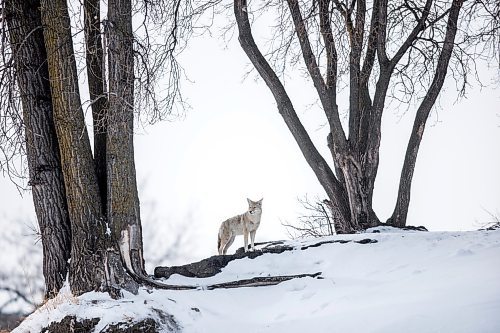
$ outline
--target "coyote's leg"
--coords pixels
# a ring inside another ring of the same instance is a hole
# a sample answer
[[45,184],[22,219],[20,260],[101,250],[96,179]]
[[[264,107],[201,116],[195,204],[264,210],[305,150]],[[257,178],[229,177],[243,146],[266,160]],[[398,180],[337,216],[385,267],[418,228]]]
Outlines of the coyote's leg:
[[244,252],[247,252],[248,250],[248,231],[246,230],[242,231],[244,232]]
[[251,244],[251,250],[254,251],[255,251],[254,242],[256,231],[255,229],[254,231],[252,231],[250,232]]
[[227,251],[234,241],[235,240],[235,236],[233,236],[235,235],[231,236],[224,247],[223,252],[224,256],[227,252]]

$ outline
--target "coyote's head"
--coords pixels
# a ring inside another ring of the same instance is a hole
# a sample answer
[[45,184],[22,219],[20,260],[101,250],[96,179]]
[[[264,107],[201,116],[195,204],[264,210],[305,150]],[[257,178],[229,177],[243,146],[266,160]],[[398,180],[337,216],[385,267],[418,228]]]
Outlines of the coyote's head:
[[247,199],[249,206],[248,213],[249,211],[250,215],[259,214],[262,212],[262,204],[263,198],[257,201],[253,201],[247,198]]

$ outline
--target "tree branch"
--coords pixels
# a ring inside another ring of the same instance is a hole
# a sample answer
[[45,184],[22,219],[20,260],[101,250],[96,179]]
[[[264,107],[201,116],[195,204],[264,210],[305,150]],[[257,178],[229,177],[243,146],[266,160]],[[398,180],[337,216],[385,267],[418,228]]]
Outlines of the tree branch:
[[[279,111],[307,161],[327,193],[329,198],[342,209],[342,216],[346,221],[350,219],[346,196],[342,186],[337,179],[329,166],[321,155],[317,150],[308,134],[297,115],[290,99],[278,77],[260,51],[257,46],[252,36],[250,24],[248,18],[247,0],[234,0],[234,10],[239,32],[239,39],[241,46],[273,94]],[[338,120],[340,128],[340,120]]]
[[453,50],[457,31],[458,17],[464,0],[454,0],[451,6],[448,19],[445,37],[442,50],[438,60],[436,71],[432,82],[417,111],[409,142],[407,148],[399,185],[397,202],[392,215],[386,223],[396,226],[404,226],[407,214],[411,191],[411,183],[414,171],[417,155],[425,127],[430,111],[434,105],[444,83],[446,77],[448,66]]
[[[380,12],[377,10],[373,10],[371,19],[369,36],[368,39],[367,49],[362,68],[360,78],[361,82],[360,86],[364,86],[367,85],[370,75],[374,65],[375,58],[377,47],[377,39],[380,28],[380,24],[379,19]],[[380,4],[380,0],[374,0],[373,8],[378,8]]]
[[332,28],[330,23],[330,19],[329,8],[330,0],[319,0],[319,6],[320,28],[321,32],[325,45],[327,59],[326,80],[326,88],[328,91],[329,95],[333,95],[332,97],[336,103],[337,70],[337,65],[338,59],[335,44],[333,37]]
[[[380,0],[380,4],[378,9],[379,27],[377,42],[377,54],[379,63],[381,68],[388,67],[389,61],[386,50],[387,21],[387,12],[388,0]],[[377,10],[374,6],[375,10]]]
[[104,53],[101,40],[100,19],[100,4],[99,0],[84,0],[84,23],[86,54],[86,63],[89,93],[91,102],[94,137],[94,160],[102,206],[103,214],[106,210],[107,198],[106,154],[107,120],[108,97],[105,93],[107,84],[104,73]]
[[332,90],[327,91],[327,87],[321,74],[314,54],[313,54],[304,21],[299,6],[298,0],[287,0],[288,5],[294,23],[295,29],[301,48],[304,61],[311,77],[322,104],[325,113],[327,117],[334,140],[337,149],[343,152],[345,151],[347,142],[339,117],[335,94],[332,94]]
[[302,15],[300,11],[298,0],[287,0],[288,5],[291,13],[297,35],[301,48],[305,64],[312,79],[316,89],[320,94],[324,94],[326,90],[326,86],[322,76],[321,75],[315,56],[311,48],[310,42],[308,38],[307,32],[304,21]]
[[321,276],[321,272],[310,274],[304,274],[290,275],[280,276],[258,277],[254,277],[254,278],[235,281],[210,285],[205,288],[209,290],[218,289],[224,288],[225,289],[245,287],[256,287],[263,286],[276,285],[282,282],[297,278],[303,278],[308,277],[320,279],[324,279]]
[[[337,0],[333,0],[334,4],[336,5],[336,9],[344,16],[346,27],[347,32],[348,32],[349,39],[351,46],[353,43],[353,39],[354,29],[352,20],[351,16],[352,12],[352,8],[348,9],[346,5],[342,3]],[[354,0],[352,3],[353,7],[355,3],[355,1]]]
[[349,140],[357,144],[360,124],[360,108],[362,107],[360,99],[362,95],[360,89],[361,77],[360,67],[361,57],[361,53],[363,45],[365,20],[366,4],[365,0],[358,0],[357,6],[354,32],[351,43],[351,51],[349,55],[350,83],[349,108]]

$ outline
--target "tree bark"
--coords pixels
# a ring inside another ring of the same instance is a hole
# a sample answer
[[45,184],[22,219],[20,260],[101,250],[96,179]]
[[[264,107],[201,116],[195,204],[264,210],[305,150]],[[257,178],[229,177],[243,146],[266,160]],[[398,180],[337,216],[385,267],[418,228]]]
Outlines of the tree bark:
[[107,118],[106,114],[107,106],[107,99],[105,86],[106,82],[104,75],[104,65],[103,48],[101,39],[100,20],[100,0],[84,0],[84,17],[87,73],[93,120],[94,144],[94,160],[100,195],[103,214],[106,215],[107,197],[106,156]]
[[136,294],[138,285],[125,271],[119,251],[115,247],[110,228],[103,215],[96,173],[80,100],[76,67],[71,35],[67,4],[65,0],[41,0],[41,10],[51,88],[56,130],[59,143],[73,238],[72,243],[69,281],[72,292],[77,295],[94,290],[109,291],[112,296],[120,296],[122,288]]
[[45,280],[45,298],[53,298],[62,286],[66,278],[71,246],[71,231],[58,144],[54,125],[50,86],[48,79],[47,54],[45,49],[41,18],[39,10],[40,0],[5,0],[5,18],[7,22],[9,39],[14,55],[14,62],[18,87],[21,95],[29,175],[35,210],[40,229],[43,252],[43,273]]
[[61,159],[72,231],[72,243],[69,282],[73,294],[78,295],[89,291],[101,289],[105,285],[106,277],[104,263],[105,242],[101,236],[107,231],[101,209],[100,198],[90,145],[80,100],[77,72],[73,48],[67,4],[65,0],[42,0],[40,9],[44,30],[45,44],[47,51],[47,60],[51,86],[55,125],[60,148]]
[[107,146],[108,201],[107,217],[111,224],[114,237],[118,240],[123,260],[128,270],[140,276],[145,276],[140,211],[135,169],[133,136],[134,128],[134,65],[132,19],[132,4],[130,0],[110,0],[108,4],[108,16],[110,25],[108,38],[109,46],[109,104]]

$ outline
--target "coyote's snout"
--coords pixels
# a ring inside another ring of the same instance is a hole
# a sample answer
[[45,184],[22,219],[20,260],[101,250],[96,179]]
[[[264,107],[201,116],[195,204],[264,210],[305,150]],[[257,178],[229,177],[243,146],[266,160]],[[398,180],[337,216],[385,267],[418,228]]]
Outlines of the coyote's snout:
[[262,209],[262,199],[255,202],[249,199],[247,199],[249,206],[248,211],[242,214],[238,215],[226,220],[221,224],[218,235],[218,250],[219,254],[226,254],[228,249],[234,241],[236,235],[244,235],[244,247],[246,253],[248,249],[248,235],[250,232],[251,244],[251,249],[254,250],[254,240],[256,231],[260,224]]

